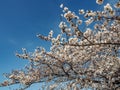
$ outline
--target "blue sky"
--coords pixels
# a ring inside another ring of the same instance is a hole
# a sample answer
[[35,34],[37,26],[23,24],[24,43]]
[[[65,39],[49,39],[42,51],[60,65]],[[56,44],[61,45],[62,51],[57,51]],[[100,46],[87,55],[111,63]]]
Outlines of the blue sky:
[[[95,10],[98,9],[98,5],[95,2],[95,0],[0,0],[0,82],[4,80],[5,78],[1,75],[5,72],[9,72],[14,69],[20,69],[28,62],[20,59],[15,56],[15,53],[16,51],[21,52],[21,48],[27,48],[30,52],[34,50],[37,46],[43,46],[47,48],[49,50],[48,45],[49,47],[49,43],[46,42],[38,39],[36,36],[36,34],[40,33],[46,36],[51,29],[54,30],[54,33],[59,33],[60,31],[58,27],[60,20],[60,15],[62,11],[59,7],[60,4],[62,3],[66,6],[70,8],[70,10],[75,11],[77,14],[79,8],[80,9],[91,9]],[[9,90],[8,86],[7,88],[0,88],[0,90]],[[33,86],[34,90],[36,90],[37,90],[35,85],[35,87]],[[27,89],[29,90],[33,90],[33,89]]]

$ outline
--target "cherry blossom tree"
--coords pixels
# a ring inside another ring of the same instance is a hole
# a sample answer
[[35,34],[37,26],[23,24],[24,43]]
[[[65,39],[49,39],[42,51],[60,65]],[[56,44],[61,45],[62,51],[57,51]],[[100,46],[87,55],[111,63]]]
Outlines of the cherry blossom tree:
[[[3,74],[6,76],[7,80],[0,84],[1,87],[6,86],[17,84],[22,84],[24,87],[19,90],[23,90],[29,87],[33,84],[35,83],[39,83],[43,82],[50,83],[49,85],[42,87],[46,90],[79,90],[87,88],[85,89],[106,90],[120,90],[120,1],[118,0],[115,5],[110,5],[108,2],[107,4],[103,6],[103,10],[101,11],[95,11],[89,10],[85,11],[84,9],[79,10],[79,14],[78,15],[74,12],[70,11],[68,7],[65,7],[62,3],[59,7],[63,9],[63,13],[61,15],[62,19],[59,25],[59,26],[61,30],[60,34],[55,37],[53,37],[53,31],[49,32],[48,36],[46,36],[39,34],[37,36],[38,38],[51,42],[51,46],[49,52],[45,50],[45,48],[40,47],[36,48],[34,52],[33,53],[29,53],[25,48],[22,49],[23,53],[22,54],[16,53],[16,56],[20,58],[29,60],[30,64],[26,66],[24,70],[15,70],[10,73]],[[96,0],[96,3],[100,5],[103,4],[104,0]],[[80,19],[83,18],[84,16],[84,20]]]

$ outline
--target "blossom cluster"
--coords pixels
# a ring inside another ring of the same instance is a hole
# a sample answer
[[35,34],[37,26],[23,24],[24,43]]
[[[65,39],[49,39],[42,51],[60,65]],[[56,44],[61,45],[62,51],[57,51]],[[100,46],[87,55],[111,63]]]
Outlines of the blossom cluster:
[[[60,6],[63,10],[62,14],[62,18],[65,18],[66,21],[61,21],[59,25],[59,27],[62,33],[58,34],[57,37],[53,37],[53,31],[51,30],[48,36],[44,36],[40,34],[36,35],[41,39],[46,40],[51,42],[51,46],[49,52],[44,49],[46,48],[37,47],[33,53],[29,53],[26,49],[22,49],[23,53],[22,54],[16,53],[16,54],[19,58],[26,59],[30,61],[30,64],[26,67],[24,71],[20,70],[16,70],[5,76],[10,80],[8,81],[4,81],[4,82],[0,84],[0,86],[5,86],[20,83],[24,85],[29,86],[34,83],[43,81],[45,82],[49,82],[53,80],[55,83],[52,85],[48,86],[48,88],[46,89],[53,90],[55,89],[60,90],[59,86],[61,86],[61,82],[66,85],[64,89],[71,90],[71,88],[74,90],[80,90],[83,88],[87,88],[107,90],[119,90],[120,88],[120,16],[116,13],[119,13],[120,7],[120,1],[118,1],[115,5],[111,5],[108,3],[103,7],[103,11],[96,11],[80,9],[78,15],[74,12],[70,11],[70,9],[62,4]],[[104,0],[96,0],[96,3],[100,5],[104,3]],[[80,19],[81,14],[85,19],[85,20]],[[85,26],[85,29],[80,27]],[[64,82],[68,82],[67,84]]]

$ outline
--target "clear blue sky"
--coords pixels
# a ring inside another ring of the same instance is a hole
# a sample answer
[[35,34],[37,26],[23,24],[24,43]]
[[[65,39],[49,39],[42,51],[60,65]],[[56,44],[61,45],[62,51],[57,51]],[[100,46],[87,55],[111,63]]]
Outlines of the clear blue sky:
[[[59,7],[60,4],[62,3],[73,11],[78,12],[78,9],[94,9],[94,10],[98,9],[98,5],[96,5],[95,0],[0,0],[0,82],[4,80],[6,78],[3,78],[2,74],[5,72],[9,72],[14,69],[20,69],[28,62],[24,60],[21,60],[15,56],[15,52],[17,51],[21,52],[21,48],[25,47],[26,48],[31,52],[32,51],[38,46],[43,46],[49,49],[48,46],[49,46],[47,42],[40,40],[36,37],[36,34],[40,33],[46,35],[47,35],[50,30],[53,29],[54,31],[54,33],[58,33],[60,31],[58,27],[58,25],[60,21],[60,15],[62,11]],[[9,90],[8,86],[7,88],[0,88],[0,90]],[[34,90],[37,90],[35,87],[34,88]],[[27,89],[29,90],[33,90],[33,89]]]

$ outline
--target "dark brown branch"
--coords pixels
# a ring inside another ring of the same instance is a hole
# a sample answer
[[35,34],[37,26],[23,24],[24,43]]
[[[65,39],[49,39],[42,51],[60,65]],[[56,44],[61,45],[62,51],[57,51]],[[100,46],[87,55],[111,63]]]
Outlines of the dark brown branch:
[[113,45],[120,46],[120,43],[95,43],[91,44],[81,44],[83,45],[75,44],[63,44],[63,45],[76,46],[89,46],[102,45]]

